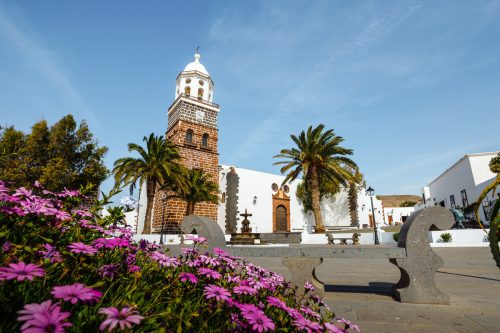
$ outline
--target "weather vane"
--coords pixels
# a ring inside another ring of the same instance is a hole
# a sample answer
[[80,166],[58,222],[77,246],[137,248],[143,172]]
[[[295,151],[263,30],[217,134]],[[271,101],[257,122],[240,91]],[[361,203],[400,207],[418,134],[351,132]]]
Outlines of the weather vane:
[[199,46],[197,46],[196,51],[197,54],[199,54]]

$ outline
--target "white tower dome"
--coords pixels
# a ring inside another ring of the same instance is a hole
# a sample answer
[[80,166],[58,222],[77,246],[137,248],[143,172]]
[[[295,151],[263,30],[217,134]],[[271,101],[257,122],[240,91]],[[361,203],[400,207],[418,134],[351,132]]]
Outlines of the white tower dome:
[[177,99],[180,95],[205,101],[212,102],[213,98],[213,82],[209,74],[204,65],[200,63],[200,54],[197,52],[194,56],[194,61],[188,64],[178,76],[176,80],[176,91],[175,98]]

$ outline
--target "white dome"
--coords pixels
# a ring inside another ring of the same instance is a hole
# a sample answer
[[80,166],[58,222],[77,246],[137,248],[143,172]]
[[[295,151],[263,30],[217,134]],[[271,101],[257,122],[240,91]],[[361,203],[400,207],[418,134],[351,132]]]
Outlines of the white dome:
[[187,65],[184,70],[184,72],[191,71],[195,71],[199,72],[208,76],[210,76],[209,74],[203,65],[204,64],[201,64],[199,60],[200,58],[200,54],[196,53],[195,56],[195,60]]

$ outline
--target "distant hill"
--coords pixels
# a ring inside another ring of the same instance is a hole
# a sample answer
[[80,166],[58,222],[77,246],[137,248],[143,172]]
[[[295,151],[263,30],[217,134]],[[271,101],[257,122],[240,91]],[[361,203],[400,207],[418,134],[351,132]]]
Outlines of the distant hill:
[[405,202],[406,201],[412,201],[418,203],[422,201],[422,197],[415,195],[376,195],[377,199],[381,200],[384,207],[400,207],[401,203]]

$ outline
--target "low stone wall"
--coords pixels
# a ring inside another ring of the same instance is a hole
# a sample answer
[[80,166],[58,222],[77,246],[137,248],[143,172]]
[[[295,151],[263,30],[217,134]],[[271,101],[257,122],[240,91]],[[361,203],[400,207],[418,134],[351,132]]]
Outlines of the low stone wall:
[[299,232],[290,232],[286,233],[261,233],[260,235],[260,239],[261,243],[268,244],[297,244],[301,243],[301,233]]

